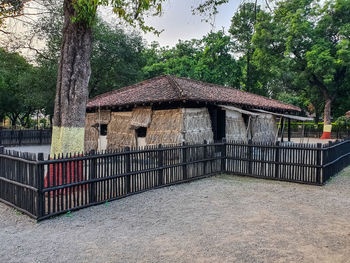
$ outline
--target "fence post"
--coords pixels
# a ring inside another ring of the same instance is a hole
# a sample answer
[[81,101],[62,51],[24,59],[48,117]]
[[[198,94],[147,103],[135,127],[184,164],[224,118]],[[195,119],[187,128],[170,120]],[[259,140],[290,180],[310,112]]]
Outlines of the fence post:
[[0,146],[2,143],[2,139],[3,133],[1,129],[0,130]]
[[316,174],[316,182],[321,184],[325,183],[323,182],[323,178],[321,178],[321,169],[324,169],[320,167],[322,164],[321,157],[322,145],[321,143],[317,143],[317,147],[316,162],[317,167]]
[[19,139],[19,145],[23,144],[22,143],[23,131],[24,130],[19,130],[19,135],[18,133]]
[[42,144],[42,135],[43,137],[42,132],[43,131],[41,128],[39,131],[40,145]]
[[[125,157],[126,157],[125,161],[126,167],[126,173],[130,173],[131,172],[131,168],[130,147],[125,147],[125,151],[126,153]],[[126,186],[125,184],[126,189],[126,193],[130,193],[131,191],[131,180],[130,175],[127,175],[126,178]]]
[[208,141],[204,140],[204,149],[203,147],[204,152],[203,156],[204,160],[204,176],[207,172],[207,168],[206,170],[207,164],[207,155],[208,157],[207,150],[207,142]]
[[183,142],[182,145],[183,146],[182,151],[182,159],[183,165],[182,163],[183,175],[183,180],[186,180],[187,178],[187,164],[186,166],[187,160],[187,148],[185,142]]
[[0,146],[0,154],[3,154],[4,152],[4,147],[2,146]]
[[163,185],[163,157],[162,144],[159,144],[158,147],[158,186]]
[[221,159],[221,172],[226,172],[226,138],[223,138],[222,141]]
[[292,119],[288,118],[288,142],[292,141],[291,140],[291,120]]
[[276,143],[275,159],[275,173],[274,177],[277,178],[279,177],[279,168],[280,152],[280,143],[278,140]]
[[39,219],[44,215],[44,211],[45,207],[44,205],[45,203],[43,191],[44,185],[44,180],[45,176],[43,166],[43,165],[39,163],[42,161],[44,161],[44,154],[42,153],[38,153],[37,173],[37,187],[38,191],[37,198],[37,219]]
[[251,175],[252,175],[252,141],[250,138],[248,141],[248,174]]
[[[94,179],[96,178],[97,166],[97,160],[96,158],[92,158],[90,164],[90,173],[89,180]],[[96,194],[97,187],[96,182],[92,182],[90,185],[89,203],[95,203],[96,201]],[[95,155],[95,150],[91,150],[89,155],[91,156]]]

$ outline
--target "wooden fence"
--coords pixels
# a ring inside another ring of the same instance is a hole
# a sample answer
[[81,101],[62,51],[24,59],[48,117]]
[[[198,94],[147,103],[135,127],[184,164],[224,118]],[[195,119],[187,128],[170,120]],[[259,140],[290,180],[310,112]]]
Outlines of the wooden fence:
[[46,144],[50,144],[51,142],[51,129],[41,129],[37,130],[0,130],[0,145],[6,146],[17,145],[29,145]]
[[[319,138],[322,136],[323,132],[322,130],[315,130],[311,131],[305,130],[301,130],[297,131],[291,131],[291,138]],[[331,139],[342,139],[349,138],[350,136],[350,130],[338,130],[336,129],[332,131],[331,135]],[[284,138],[288,138],[288,131],[284,131]]]
[[91,152],[77,156],[67,155],[44,159],[42,154],[35,155],[4,150],[0,147],[0,200],[39,220],[78,209],[125,197],[137,193],[161,187],[190,181],[222,173],[228,173],[270,179],[318,185],[322,185],[330,178],[350,163],[350,139],[325,145],[319,144],[256,144],[251,143],[245,144],[225,141],[211,144],[162,146],[140,149],[135,149],[126,148],[122,151],[112,151],[100,153]]

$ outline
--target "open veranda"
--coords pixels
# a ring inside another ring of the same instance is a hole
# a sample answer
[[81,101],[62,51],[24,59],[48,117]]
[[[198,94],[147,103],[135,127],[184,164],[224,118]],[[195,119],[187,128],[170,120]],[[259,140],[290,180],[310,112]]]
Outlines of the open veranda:
[[350,254],[350,169],[349,167],[321,187],[235,176],[220,175],[188,183],[149,191],[116,201],[66,214],[39,223],[0,202],[0,237],[7,242],[0,242],[0,257],[3,262],[349,262]]

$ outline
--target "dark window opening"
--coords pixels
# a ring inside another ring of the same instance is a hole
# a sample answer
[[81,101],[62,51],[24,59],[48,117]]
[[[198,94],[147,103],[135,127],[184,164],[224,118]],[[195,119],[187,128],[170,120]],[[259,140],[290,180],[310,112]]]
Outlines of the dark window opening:
[[249,121],[250,116],[246,114],[242,114],[243,119],[246,127],[248,127]]
[[226,130],[225,132],[226,126],[226,112],[227,111],[218,109],[217,114],[217,140],[222,140],[226,135]]
[[226,112],[218,107],[213,106],[209,106],[208,108],[211,120],[212,125],[212,129],[215,141],[221,140],[226,137]]
[[146,137],[147,132],[147,128],[145,127],[140,127],[136,129],[136,136],[142,138]]
[[107,124],[101,124],[100,127],[100,136],[106,136],[107,134]]

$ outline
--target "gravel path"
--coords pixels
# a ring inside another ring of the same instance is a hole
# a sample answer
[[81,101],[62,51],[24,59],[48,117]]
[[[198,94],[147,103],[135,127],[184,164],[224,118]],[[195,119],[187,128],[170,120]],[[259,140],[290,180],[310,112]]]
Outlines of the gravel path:
[[322,187],[222,175],[194,182],[151,191],[102,205],[81,210],[74,213],[37,223],[0,202],[0,262],[174,262],[345,262],[350,262],[350,167],[341,174]]

